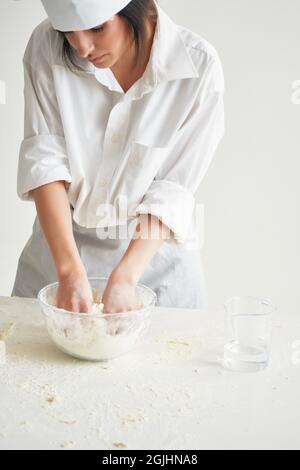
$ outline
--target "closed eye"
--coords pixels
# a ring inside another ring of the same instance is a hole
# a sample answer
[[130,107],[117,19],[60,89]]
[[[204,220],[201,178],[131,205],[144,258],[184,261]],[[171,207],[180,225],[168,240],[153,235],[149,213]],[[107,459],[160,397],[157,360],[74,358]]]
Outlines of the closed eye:
[[[91,28],[90,30],[96,32],[102,32],[105,28],[105,22],[103,25],[95,28]],[[55,30],[57,31],[64,34],[71,34],[75,31],[63,31]]]
[[104,26],[100,26],[96,28],[92,28],[91,30],[95,32],[102,32],[103,31],[105,27]]

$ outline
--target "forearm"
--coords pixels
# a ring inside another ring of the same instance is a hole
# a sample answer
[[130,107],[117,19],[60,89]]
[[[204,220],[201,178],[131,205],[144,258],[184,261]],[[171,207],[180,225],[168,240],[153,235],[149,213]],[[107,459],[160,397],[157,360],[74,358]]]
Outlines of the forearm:
[[139,218],[140,221],[136,227],[135,233],[128,247],[121,260],[116,267],[113,274],[115,278],[126,279],[131,283],[136,284],[147,266],[154,255],[167,238],[173,237],[173,234],[168,227],[161,222],[158,218],[149,214],[142,214]]
[[80,272],[83,268],[79,253],[73,236],[71,212],[64,181],[57,181],[41,186],[31,191],[33,195],[40,224],[44,235],[47,241],[56,267],[57,275],[59,279],[70,275],[71,272]]

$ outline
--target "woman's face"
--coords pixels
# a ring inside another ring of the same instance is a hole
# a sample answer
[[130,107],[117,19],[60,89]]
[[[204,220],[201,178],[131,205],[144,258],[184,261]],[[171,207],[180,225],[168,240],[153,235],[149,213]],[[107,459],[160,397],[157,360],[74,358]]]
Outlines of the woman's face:
[[123,18],[118,15],[114,15],[111,19],[100,25],[88,30],[69,32],[64,33],[68,41],[78,55],[82,58],[90,60],[96,68],[102,68],[113,67],[119,60],[129,49],[131,45],[131,38],[127,24]]

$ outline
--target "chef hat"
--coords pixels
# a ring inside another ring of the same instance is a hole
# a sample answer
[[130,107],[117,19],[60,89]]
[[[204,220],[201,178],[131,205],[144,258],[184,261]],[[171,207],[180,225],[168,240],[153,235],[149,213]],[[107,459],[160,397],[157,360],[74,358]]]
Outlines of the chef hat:
[[105,22],[124,8],[132,0],[41,0],[45,10],[54,28],[61,31],[73,31],[89,29]]

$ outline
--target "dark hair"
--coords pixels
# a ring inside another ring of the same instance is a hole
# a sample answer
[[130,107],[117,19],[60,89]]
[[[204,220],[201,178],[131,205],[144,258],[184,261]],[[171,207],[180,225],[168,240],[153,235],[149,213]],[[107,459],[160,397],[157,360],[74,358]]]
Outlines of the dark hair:
[[[154,0],[133,0],[123,9],[117,13],[118,16],[123,17],[127,24],[130,32],[133,33],[133,37],[135,44],[135,49],[136,53],[133,67],[136,66],[144,52],[144,47],[146,39],[146,28],[145,21],[148,19],[157,20],[157,12]],[[62,38],[62,55],[63,61],[67,68],[72,69],[72,65],[77,70],[84,70],[78,62],[78,57],[77,55],[65,36],[64,32],[58,31]]]

